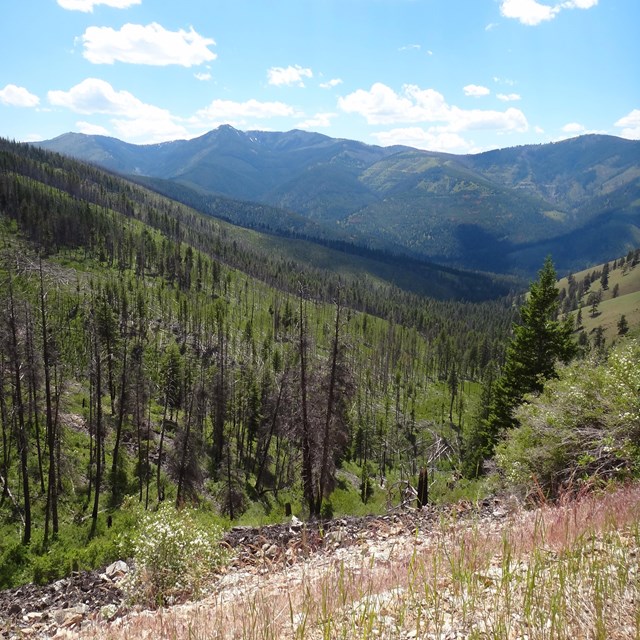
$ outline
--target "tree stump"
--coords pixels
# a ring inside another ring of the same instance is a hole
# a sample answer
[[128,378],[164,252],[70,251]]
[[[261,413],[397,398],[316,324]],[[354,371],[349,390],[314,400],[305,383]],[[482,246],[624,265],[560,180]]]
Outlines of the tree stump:
[[418,487],[417,504],[418,508],[422,508],[424,506],[428,504],[428,472],[427,468],[421,468],[419,475]]

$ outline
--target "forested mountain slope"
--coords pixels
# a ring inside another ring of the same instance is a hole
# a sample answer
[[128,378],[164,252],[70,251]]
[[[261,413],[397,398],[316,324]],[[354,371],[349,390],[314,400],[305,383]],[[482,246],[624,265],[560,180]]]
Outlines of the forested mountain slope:
[[206,505],[206,510],[235,518],[253,508],[276,517],[287,501],[300,513],[330,513],[339,497],[366,506],[374,477],[400,478],[416,472],[417,464],[441,465],[445,479],[460,446],[460,434],[478,404],[479,381],[500,357],[513,314],[509,300],[477,304],[437,301],[402,292],[381,282],[373,284],[293,262],[289,255],[263,249],[255,237],[90,166],[33,147],[1,141],[0,150],[0,424],[2,431],[0,466],[0,533],[7,544],[0,557],[0,579],[3,586],[26,580],[48,581],[78,566],[93,566],[115,555],[115,538],[132,516],[125,506],[138,501],[145,508],[161,500]]
[[[640,243],[640,142],[594,134],[552,144],[518,147],[465,156],[428,152],[402,147],[382,148],[300,131],[282,133],[251,131],[245,133],[224,125],[196,139],[144,146],[131,145],[109,138],[69,133],[40,145],[93,162],[119,172],[163,180],[154,185],[165,193],[171,193],[171,182],[177,185],[172,195],[215,216],[214,198],[226,197],[265,204],[276,208],[262,211],[252,220],[239,215],[237,223],[258,228],[262,224],[279,233],[290,233],[292,225],[309,237],[347,240],[358,246],[389,250],[460,267],[500,273],[516,273],[531,277],[546,255],[552,253],[559,272],[574,270],[623,254]],[[314,223],[293,222],[295,214]]]

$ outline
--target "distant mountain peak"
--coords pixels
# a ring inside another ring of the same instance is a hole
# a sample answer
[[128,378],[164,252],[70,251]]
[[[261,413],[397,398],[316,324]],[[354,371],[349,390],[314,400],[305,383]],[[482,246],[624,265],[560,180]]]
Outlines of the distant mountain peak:
[[221,197],[258,203],[284,211],[280,223],[268,223],[289,230],[291,212],[320,226],[358,237],[367,246],[399,247],[413,256],[453,266],[489,271],[535,273],[547,253],[552,253],[559,270],[575,269],[622,254],[640,244],[640,142],[594,133],[550,144],[528,145],[465,155],[430,152],[407,147],[382,147],[299,129],[282,132],[252,130],[243,132],[226,123],[197,138],[154,145],[131,145],[110,137],[67,134],[39,145],[99,165],[119,173],[161,179],[198,194],[198,198]]

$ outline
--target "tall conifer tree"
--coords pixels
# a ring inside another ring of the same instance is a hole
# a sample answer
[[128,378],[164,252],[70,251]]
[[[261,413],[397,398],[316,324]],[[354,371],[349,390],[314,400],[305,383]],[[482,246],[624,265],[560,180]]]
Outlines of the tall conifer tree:
[[551,258],[547,257],[536,281],[532,284],[527,298],[520,310],[520,322],[513,326],[513,337],[507,348],[505,364],[501,375],[496,384],[489,417],[473,436],[475,446],[472,453],[476,474],[480,469],[482,461],[492,455],[495,444],[505,431],[518,425],[512,411],[523,402],[525,394],[542,391],[545,381],[556,376],[555,366],[558,361],[566,363],[576,355],[577,347],[572,338],[573,324],[569,315],[563,320],[558,320],[559,292],[556,286],[556,273]]

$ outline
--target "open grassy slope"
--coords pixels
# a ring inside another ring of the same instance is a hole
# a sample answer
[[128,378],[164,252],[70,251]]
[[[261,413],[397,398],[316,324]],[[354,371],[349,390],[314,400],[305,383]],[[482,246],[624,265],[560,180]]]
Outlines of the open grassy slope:
[[[618,324],[622,315],[626,319],[630,332],[636,332],[640,326],[640,263],[635,256],[635,251],[608,263],[610,267],[607,287],[603,288],[601,281],[604,263],[573,274],[574,281],[585,284],[578,305],[582,310],[582,325],[587,335],[591,336],[599,326],[604,330],[604,337],[609,343],[619,336]],[[567,291],[569,287],[568,276],[559,280],[558,289]],[[593,295],[598,297],[599,301],[594,310],[593,306]],[[573,317],[577,316],[577,311],[573,311]],[[617,268],[612,268],[615,263]]]

